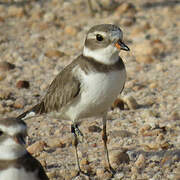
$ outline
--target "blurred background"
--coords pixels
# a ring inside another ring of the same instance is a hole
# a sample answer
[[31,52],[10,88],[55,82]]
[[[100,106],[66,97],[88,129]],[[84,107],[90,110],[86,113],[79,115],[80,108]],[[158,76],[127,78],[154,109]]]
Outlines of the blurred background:
[[[16,116],[36,104],[44,95],[49,84],[60,71],[65,66],[81,53],[86,33],[92,25],[107,23],[118,25],[124,31],[124,40],[131,50],[129,53],[121,51],[120,55],[126,64],[127,80],[122,96],[118,98],[109,113],[108,129],[110,138],[109,143],[112,164],[117,170],[117,179],[171,179],[176,180],[180,179],[180,75],[180,2],[176,0],[136,0],[130,1],[112,0],[15,0],[0,0],[0,117]],[[53,117],[39,117],[28,121],[30,141],[28,145],[29,151],[40,160],[46,169],[50,179],[71,179],[76,175],[74,159],[70,138],[70,129],[68,124]],[[90,119],[82,123],[81,127],[86,136],[88,144],[80,144],[82,153],[80,156],[82,160],[81,166],[92,174],[92,179],[107,179],[111,177],[102,168],[102,162],[104,157],[102,151],[102,143],[100,134],[102,125],[99,119],[94,120]]]

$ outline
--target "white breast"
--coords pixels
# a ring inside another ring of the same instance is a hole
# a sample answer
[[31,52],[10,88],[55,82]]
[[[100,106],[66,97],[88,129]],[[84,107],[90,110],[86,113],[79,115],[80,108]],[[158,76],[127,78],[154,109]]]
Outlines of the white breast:
[[101,115],[106,112],[122,89],[124,85],[126,77],[126,73],[125,70],[108,72],[109,73],[104,73],[94,72],[86,74],[79,68],[78,71],[81,81],[82,86],[81,87],[81,95],[80,99],[70,106],[67,112],[67,113],[71,120],[76,120],[80,118],[82,118]]
[[12,167],[10,168],[9,168],[5,170],[0,171],[0,180],[38,180],[37,176],[35,175],[38,173],[26,172],[23,168],[19,169]]

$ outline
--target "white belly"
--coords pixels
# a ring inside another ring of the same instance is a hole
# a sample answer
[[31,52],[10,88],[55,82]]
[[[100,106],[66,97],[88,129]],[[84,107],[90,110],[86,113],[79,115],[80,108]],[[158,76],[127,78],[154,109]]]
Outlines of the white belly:
[[126,77],[126,73],[125,70],[123,71],[116,71],[105,73],[100,73],[94,72],[87,74],[83,72],[81,72],[82,85],[81,88],[81,97],[69,107],[66,113],[70,118],[72,120],[78,120],[79,118],[83,118],[87,117],[96,116],[102,115],[102,114],[107,112],[108,109],[114,101],[119,93],[120,93],[124,85]]
[[5,170],[0,171],[0,180],[37,180],[39,179],[35,176],[36,174],[35,172],[35,174],[31,172],[26,172],[23,168],[19,169],[12,167],[10,168],[9,168]]

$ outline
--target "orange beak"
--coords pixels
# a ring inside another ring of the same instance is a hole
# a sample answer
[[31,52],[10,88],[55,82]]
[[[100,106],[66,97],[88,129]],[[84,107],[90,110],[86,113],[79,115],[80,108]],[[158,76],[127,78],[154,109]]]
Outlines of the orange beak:
[[121,50],[130,51],[129,47],[126,45],[120,40],[118,40],[115,44],[115,45],[117,48],[117,49]]

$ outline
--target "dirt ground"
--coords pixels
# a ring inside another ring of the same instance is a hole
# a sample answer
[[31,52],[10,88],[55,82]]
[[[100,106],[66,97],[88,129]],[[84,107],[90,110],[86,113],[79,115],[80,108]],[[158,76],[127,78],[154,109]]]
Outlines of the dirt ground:
[[62,69],[81,53],[86,33],[93,25],[106,23],[117,24],[124,31],[124,40],[131,50],[130,52],[121,52],[120,55],[125,63],[128,77],[121,97],[123,101],[109,111],[108,115],[109,119],[107,127],[108,135],[108,146],[110,153],[110,160],[116,173],[113,178],[109,172],[105,171],[105,160],[101,136],[102,126],[102,120],[96,117],[83,120],[79,126],[85,137],[78,147],[81,167],[89,176],[77,175],[74,151],[71,143],[70,122],[57,118],[55,114],[44,115],[26,120],[29,135],[27,146],[28,151],[41,162],[51,180],[69,180],[73,179],[80,180],[88,179],[97,180],[104,180],[108,179],[121,180],[180,180],[180,174],[180,72],[180,15],[180,2],[173,0],[154,0],[114,1],[100,0],[102,8],[96,1],[92,1],[93,15],[90,11],[87,0],[39,0],[16,1],[0,0],[0,116],[5,117],[17,116],[37,103],[44,95],[49,84]]

